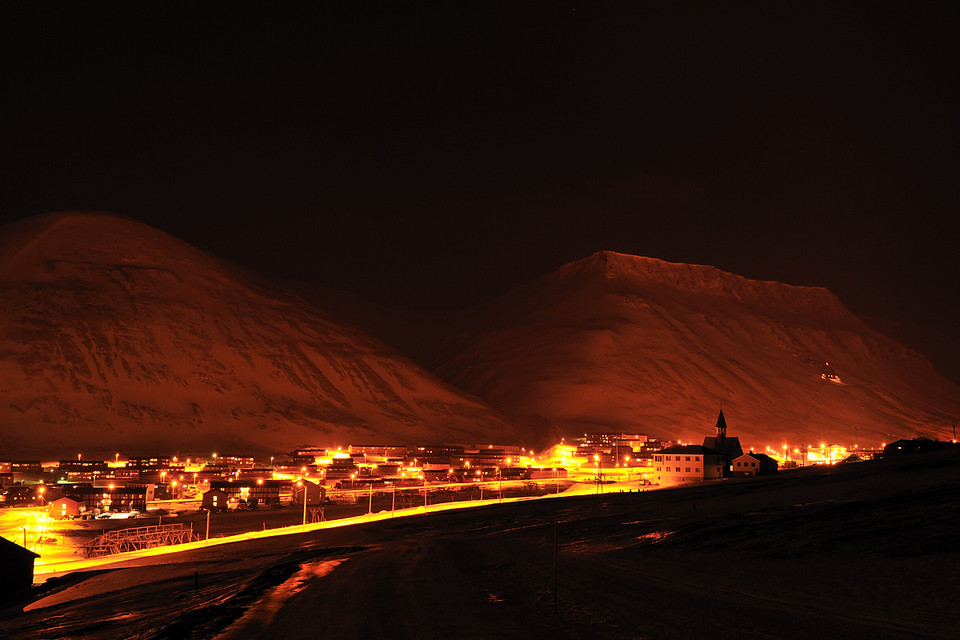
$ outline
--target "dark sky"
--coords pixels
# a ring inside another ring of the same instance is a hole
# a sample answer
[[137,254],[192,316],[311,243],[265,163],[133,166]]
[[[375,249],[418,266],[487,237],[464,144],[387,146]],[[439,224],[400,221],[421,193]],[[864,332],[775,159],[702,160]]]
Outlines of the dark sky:
[[557,2],[393,3],[376,8],[238,3],[11,3],[0,4],[3,154],[0,162],[0,213],[5,221],[54,210],[98,209],[128,215],[267,275],[298,278],[354,292],[388,305],[411,307],[459,306],[506,290],[601,249],[711,265],[749,277],[828,287],[856,312],[928,325],[953,334],[960,323],[957,246],[958,21],[947,3],[679,2]]

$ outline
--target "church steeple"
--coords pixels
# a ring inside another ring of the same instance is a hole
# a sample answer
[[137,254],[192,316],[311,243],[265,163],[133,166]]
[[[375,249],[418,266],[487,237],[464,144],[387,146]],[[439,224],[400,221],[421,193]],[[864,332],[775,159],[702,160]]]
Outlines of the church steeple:
[[726,431],[727,427],[722,409],[721,408],[718,418],[716,426],[717,434],[717,440],[718,444],[722,444],[726,437]]

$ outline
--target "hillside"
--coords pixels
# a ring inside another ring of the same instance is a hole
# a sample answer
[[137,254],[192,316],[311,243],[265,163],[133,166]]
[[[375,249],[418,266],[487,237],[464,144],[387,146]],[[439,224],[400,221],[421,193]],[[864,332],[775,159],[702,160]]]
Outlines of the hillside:
[[517,435],[502,417],[477,399],[456,391],[372,337],[341,323],[305,301],[281,294],[165,233],[130,220],[99,214],[53,214],[24,220],[0,229],[0,394],[0,448],[7,456],[22,456],[164,452],[277,452],[303,444],[395,443],[516,441]]
[[[461,319],[438,349],[422,348],[415,355],[448,382],[489,402],[501,411],[527,424],[551,424],[559,434],[569,436],[588,431],[640,432],[665,438],[697,441],[710,434],[721,404],[732,434],[754,447],[827,443],[872,445],[917,435],[948,438],[960,412],[960,388],[940,376],[923,356],[868,328],[825,289],[750,280],[707,266],[668,263],[655,259],[603,252],[570,264],[499,299]],[[410,345],[428,345],[425,341],[407,340]]]

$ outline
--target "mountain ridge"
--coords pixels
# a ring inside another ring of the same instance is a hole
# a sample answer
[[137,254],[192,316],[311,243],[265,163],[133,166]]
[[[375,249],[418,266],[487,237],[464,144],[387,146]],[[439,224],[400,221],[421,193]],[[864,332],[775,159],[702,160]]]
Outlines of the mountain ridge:
[[938,375],[925,357],[872,330],[827,289],[753,280],[715,268],[604,251],[570,263],[464,313],[439,319],[356,304],[330,291],[307,293],[276,284],[214,258],[165,233],[119,216],[91,212],[37,216],[0,229],[0,289],[10,303],[0,310],[0,450],[34,451],[57,446],[65,452],[101,439],[105,450],[232,449],[236,451],[282,451],[301,444],[472,442],[520,442],[536,446],[589,431],[639,432],[662,438],[695,441],[711,433],[717,409],[723,405],[733,434],[750,446],[861,439],[864,443],[918,435],[946,438],[960,408],[960,388]]
[[423,356],[443,379],[480,397],[516,420],[546,420],[568,437],[584,431],[637,431],[690,441],[709,433],[719,405],[727,406],[732,433],[738,430],[753,444],[796,443],[876,438],[876,446],[897,436],[929,435],[948,438],[951,418],[960,412],[960,388],[938,375],[926,358],[869,328],[826,289],[752,280],[708,266],[681,264],[602,251],[587,258],[572,262],[479,308],[448,334],[443,348]]
[[477,399],[452,388],[374,338],[285,293],[262,288],[220,262],[169,235],[123,217],[67,213],[34,218],[8,230],[0,244],[0,287],[9,303],[0,313],[0,393],[1,449],[37,453],[43,450],[158,451],[181,450],[285,451],[301,444],[347,444],[358,441],[406,444],[439,441],[517,441],[518,435],[505,418]]

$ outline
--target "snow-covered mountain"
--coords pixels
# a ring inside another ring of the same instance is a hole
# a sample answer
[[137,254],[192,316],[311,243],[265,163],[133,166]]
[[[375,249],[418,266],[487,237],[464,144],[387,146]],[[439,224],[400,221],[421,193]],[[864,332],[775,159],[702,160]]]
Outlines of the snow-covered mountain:
[[23,220],[0,231],[0,456],[25,456],[157,452],[279,452],[304,444],[472,442],[518,442],[514,428],[482,402],[452,388],[374,338],[341,323],[305,301],[284,294],[162,232],[133,221],[103,214],[53,214]]
[[[694,442],[709,434],[722,404],[731,434],[756,447],[834,442],[871,444],[918,435],[948,438],[960,412],[960,388],[938,375],[924,357],[868,328],[825,289],[753,281],[709,267],[603,252],[570,264],[461,317],[435,320],[358,305],[321,292],[308,302],[140,223],[104,214],[50,214],[0,229],[0,457],[190,451],[278,452],[303,444],[471,442],[518,442],[542,446],[546,433],[570,436],[589,431],[623,431]],[[395,345],[427,368],[421,368],[382,341]]]
[[[960,388],[938,374],[924,357],[869,329],[828,290],[749,280],[708,266],[681,264],[602,251],[515,290],[460,321],[440,349],[419,349],[415,356],[451,384],[480,397],[523,424],[552,424],[558,432],[569,436],[589,431],[626,431],[695,442],[712,433],[718,410],[722,407],[732,434],[754,447],[827,443],[874,445],[891,439],[919,435],[948,438],[960,412]],[[410,338],[406,345],[430,345]]]

